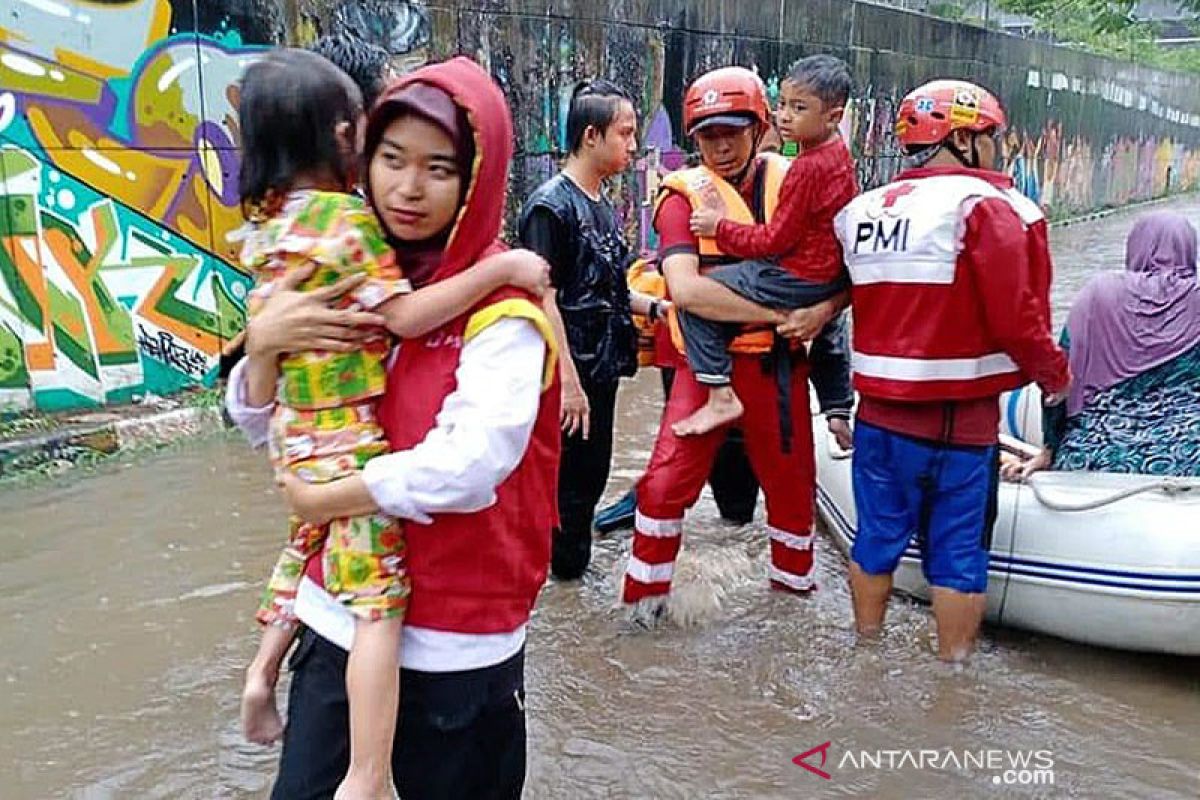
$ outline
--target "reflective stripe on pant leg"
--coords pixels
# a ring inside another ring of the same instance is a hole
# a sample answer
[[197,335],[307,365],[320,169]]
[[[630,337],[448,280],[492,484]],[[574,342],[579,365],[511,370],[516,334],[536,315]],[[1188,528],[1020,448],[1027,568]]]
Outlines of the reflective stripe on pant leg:
[[634,603],[647,597],[664,595],[669,592],[674,562],[681,545],[682,518],[699,496],[725,434],[722,430],[695,437],[676,437],[670,427],[703,406],[707,398],[707,390],[700,386],[686,367],[679,367],[648,467],[637,487],[637,509],[630,563],[623,582],[622,603]]
[[767,528],[770,537],[771,563],[769,571],[770,579],[798,591],[804,591],[814,587],[813,572],[813,533],[797,534],[786,531],[768,524]]
[[635,518],[635,532],[628,564],[626,568],[622,597],[623,603],[634,603],[647,597],[667,594],[670,589],[674,566],[682,541],[682,519],[658,519],[646,516],[639,509]]

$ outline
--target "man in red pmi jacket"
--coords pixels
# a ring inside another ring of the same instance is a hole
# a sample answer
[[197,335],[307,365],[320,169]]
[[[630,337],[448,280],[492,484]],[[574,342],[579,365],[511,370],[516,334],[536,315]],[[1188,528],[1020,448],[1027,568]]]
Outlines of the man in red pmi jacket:
[[1009,177],[995,170],[1006,116],[995,96],[965,81],[938,80],[917,88],[900,103],[896,132],[910,165],[893,183],[856,198],[840,213],[836,223],[852,283],[854,384],[859,393],[853,474],[858,529],[851,555],[851,586],[859,635],[875,635],[882,625],[894,571],[911,539],[920,544],[924,573],[931,587],[940,659],[957,662],[971,654],[985,607],[991,530],[995,519],[998,478],[999,394],[1035,380],[1051,402],[1063,398],[1070,379],[1066,359],[1051,339],[1049,301],[1051,270],[1046,221],[1037,206],[1015,190]]

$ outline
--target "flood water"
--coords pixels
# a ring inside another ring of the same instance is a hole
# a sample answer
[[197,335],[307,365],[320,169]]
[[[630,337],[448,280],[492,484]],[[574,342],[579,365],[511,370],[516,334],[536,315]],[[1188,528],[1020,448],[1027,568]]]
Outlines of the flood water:
[[[594,570],[581,585],[548,585],[535,614],[528,645],[529,798],[1059,797],[1110,798],[1194,798],[1200,795],[1200,661],[1100,650],[1010,631],[989,630],[977,657],[963,669],[940,665],[931,654],[928,609],[897,599],[881,642],[857,646],[851,629],[844,560],[827,537],[818,541],[819,591],[804,600],[766,591],[765,538],[756,524],[737,529],[721,523],[708,496],[692,514],[681,586],[701,619],[692,627],[633,633],[614,608],[613,573],[629,545],[624,533],[597,542]],[[263,457],[230,435],[36,486],[0,492],[4,553],[0,562],[0,796],[8,800],[55,798],[252,798],[266,795],[279,751],[242,744],[236,723],[240,676],[257,643],[252,617],[258,590],[283,540],[283,515]],[[997,769],[920,770],[898,761],[893,769],[842,764],[847,751],[1049,751],[1055,784],[1036,788],[996,785]],[[1071,297],[1092,270],[1119,267],[1131,216],[1053,231],[1058,273],[1056,312],[1061,321]],[[657,376],[646,372],[624,389],[610,500],[627,489],[648,458],[659,407]],[[829,741],[828,781],[792,763],[793,757]],[[1176,205],[1200,221],[1200,203]]]

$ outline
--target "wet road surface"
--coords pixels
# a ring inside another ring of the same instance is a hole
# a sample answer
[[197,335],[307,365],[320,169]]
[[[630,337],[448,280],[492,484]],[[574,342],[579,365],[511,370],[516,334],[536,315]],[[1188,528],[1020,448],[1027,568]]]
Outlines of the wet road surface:
[[[766,590],[765,537],[759,526],[728,527],[707,495],[690,517],[680,586],[697,624],[648,633],[632,631],[614,608],[614,575],[628,546],[626,533],[599,540],[591,573],[582,584],[547,586],[534,617],[528,647],[530,758],[527,798],[1058,797],[1194,798],[1200,795],[1200,662],[1095,649],[1009,631],[989,630],[980,654],[964,669],[939,665],[931,655],[928,609],[898,599],[881,642],[857,646],[850,626],[845,562],[827,537],[818,541],[819,592],[804,600]],[[0,561],[0,796],[7,798],[247,798],[265,796],[279,751],[242,744],[236,723],[240,675],[257,641],[251,618],[258,592],[283,538],[283,516],[264,458],[229,435],[35,486],[2,491],[4,556]],[[1004,786],[998,769],[854,768],[845,754],[908,749],[1050,751],[1054,786]],[[1096,269],[1119,268],[1132,215],[1052,232],[1057,268],[1055,307],[1059,322],[1080,284]],[[645,372],[623,390],[610,500],[627,489],[648,458],[659,409],[658,376]],[[792,763],[793,757],[829,741],[827,780]],[[1200,203],[1176,205],[1200,221]]]

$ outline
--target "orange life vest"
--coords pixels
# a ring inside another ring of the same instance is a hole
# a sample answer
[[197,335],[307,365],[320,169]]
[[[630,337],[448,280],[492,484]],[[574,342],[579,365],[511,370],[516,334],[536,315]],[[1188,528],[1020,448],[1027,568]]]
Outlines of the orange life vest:
[[[705,207],[723,207],[725,218],[737,223],[752,225],[769,222],[776,212],[785,175],[791,163],[790,159],[773,153],[758,156],[758,168],[763,173],[756,179],[762,181],[761,204],[761,217],[754,212],[737,189],[716,173],[703,165],[673,172],[664,179],[655,202],[655,214],[668,195],[678,194],[686,198],[693,210]],[[735,338],[729,348],[730,353],[760,355],[769,352],[774,342],[774,332],[769,326],[749,325],[744,333]],[[701,272],[719,266],[742,260],[720,251],[715,237],[700,237],[698,241]],[[667,318],[672,340],[679,351],[684,353],[683,336],[673,307]]]

